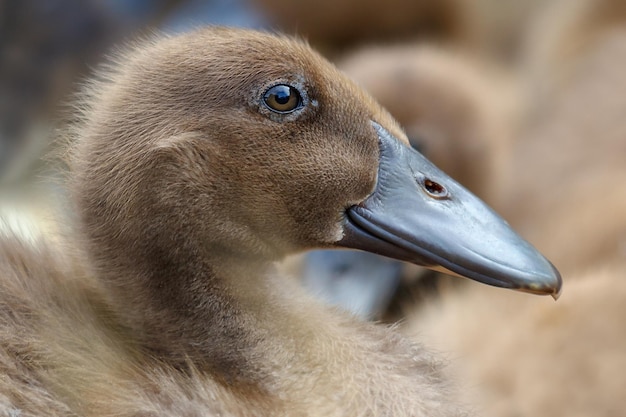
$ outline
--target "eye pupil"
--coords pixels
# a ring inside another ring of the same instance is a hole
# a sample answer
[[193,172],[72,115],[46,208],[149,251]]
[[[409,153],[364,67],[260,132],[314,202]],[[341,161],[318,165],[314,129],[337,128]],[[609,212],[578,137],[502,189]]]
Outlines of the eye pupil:
[[289,89],[285,86],[279,86],[278,90],[280,90],[275,93],[275,98],[276,102],[282,105],[284,105],[288,103],[290,99],[291,95]]
[[267,90],[263,97],[265,105],[271,110],[278,113],[288,113],[292,112],[301,106],[301,97],[297,89],[291,86],[284,84],[280,84],[274,86]]

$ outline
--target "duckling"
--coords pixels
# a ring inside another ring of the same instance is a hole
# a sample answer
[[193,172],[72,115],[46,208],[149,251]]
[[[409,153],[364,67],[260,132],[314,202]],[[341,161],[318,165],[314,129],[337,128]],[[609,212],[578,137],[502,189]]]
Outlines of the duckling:
[[623,278],[626,264],[604,264],[574,275],[568,281],[567,292],[554,309],[508,293],[492,302],[493,295],[485,288],[448,292],[436,300],[430,299],[424,308],[413,312],[407,319],[406,333],[426,338],[437,350],[472,359],[453,362],[454,373],[472,388],[460,393],[486,417],[507,416],[535,416],[539,417],[582,416],[610,417],[621,414],[626,406],[626,400],[622,394],[626,383],[624,346],[626,342],[623,326],[623,318],[625,313],[626,283]]
[[304,36],[314,45],[320,48],[327,54],[334,54],[366,42],[386,40],[391,41],[411,39],[417,36],[448,40],[462,37],[465,33],[463,25],[464,17],[455,0],[430,1],[390,0],[382,8],[380,2],[369,0],[347,0],[339,2],[326,0],[316,1],[307,0],[296,2],[281,0],[253,0],[252,5],[265,15],[270,22],[285,31]]
[[[488,416],[619,416],[626,407],[624,396],[626,353],[622,318],[625,314],[626,287],[623,280],[626,269],[626,192],[619,185],[626,182],[625,112],[626,32],[618,23],[624,2],[601,1],[560,2],[549,16],[554,21],[542,20],[545,31],[539,49],[551,46],[554,56],[567,56],[565,72],[555,71],[553,57],[536,68],[543,68],[542,72],[529,74],[533,83],[549,86],[544,93],[533,97],[531,103],[541,107],[541,114],[531,114],[522,135],[514,144],[506,211],[514,224],[553,259],[568,276],[568,293],[553,310],[545,310],[527,299],[502,296],[500,306],[483,307],[489,295],[477,287],[447,295],[439,303],[419,312],[410,319],[410,328],[437,344],[438,350],[451,351],[473,360],[463,363],[463,377],[479,388],[475,394]],[[532,205],[542,214],[533,221],[530,214],[523,211]],[[511,324],[516,320],[525,321],[524,328]],[[537,369],[543,370],[541,379],[534,374]],[[571,45],[565,51],[556,45]],[[529,334],[538,336],[528,343]],[[572,43],[576,38],[587,41]]]
[[74,213],[73,227],[59,245],[25,245],[10,237],[2,241],[1,339],[3,367],[12,369],[0,383],[5,412],[32,416],[49,406],[51,415],[124,416],[148,415],[325,416],[340,415],[449,416],[462,414],[437,359],[422,347],[401,336],[395,329],[360,321],[311,299],[299,285],[276,274],[274,263],[291,253],[317,247],[344,247],[365,250],[462,275],[487,284],[556,297],[562,282],[556,268],[488,207],[411,148],[401,128],[374,100],[306,45],[282,36],[225,28],[208,28],[182,35],[159,38],[136,45],[92,83],[81,104],[82,120],[73,131],[67,187]]
[[556,98],[567,92],[570,87],[576,83],[576,79],[585,68],[598,50],[598,45],[611,43],[620,44],[619,33],[623,31],[626,18],[626,4],[619,0],[601,0],[597,1],[581,0],[566,1],[562,0],[552,0],[532,22],[526,33],[521,64],[529,82],[526,89],[532,93],[530,105],[535,110],[532,115],[539,118],[543,114],[549,114]]
[[[530,98],[530,108],[539,110],[528,115],[518,140],[514,142],[510,166],[502,173],[506,184],[502,208],[515,226],[568,272],[572,273],[626,258],[626,193],[622,187],[611,186],[626,181],[626,124],[623,117],[626,107],[624,72],[626,68],[626,9],[623,2],[609,0],[580,2],[557,2],[553,12],[541,20],[544,36],[536,49],[540,51],[551,50],[550,57],[540,63],[542,54],[538,52],[528,57],[529,65],[543,71],[529,73],[529,83],[542,92]],[[544,215],[534,219],[524,210],[531,206],[535,207]],[[566,64],[554,63],[553,56],[566,56]],[[532,163],[533,168],[520,175],[520,171]],[[591,102],[595,111],[588,109]]]

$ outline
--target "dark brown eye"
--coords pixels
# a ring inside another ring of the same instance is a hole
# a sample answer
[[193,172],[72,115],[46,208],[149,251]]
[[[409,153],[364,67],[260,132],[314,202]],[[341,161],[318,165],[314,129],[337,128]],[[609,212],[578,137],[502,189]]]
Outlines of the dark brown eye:
[[297,89],[291,86],[283,84],[279,84],[268,89],[263,96],[263,100],[270,110],[280,113],[289,113],[300,107],[302,103],[301,97]]

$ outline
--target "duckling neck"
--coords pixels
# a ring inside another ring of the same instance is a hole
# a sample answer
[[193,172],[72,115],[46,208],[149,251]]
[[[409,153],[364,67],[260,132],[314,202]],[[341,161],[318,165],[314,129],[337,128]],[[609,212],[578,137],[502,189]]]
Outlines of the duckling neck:
[[178,367],[185,368],[189,365],[220,375],[225,381],[253,381],[260,378],[259,369],[255,364],[259,363],[258,347],[261,341],[262,326],[258,318],[267,316],[268,305],[262,301],[267,297],[267,288],[261,281],[272,269],[271,262],[255,259],[244,259],[234,256],[203,254],[196,245],[192,248],[174,245],[177,249],[148,254],[130,255],[130,251],[115,250],[114,261],[100,269],[111,289],[113,302],[123,321],[130,327],[140,346]]
[[[271,262],[250,259],[244,260],[239,256],[213,256],[188,247],[167,256],[138,257],[127,254],[126,268],[117,258],[119,267],[134,275],[117,280],[112,268],[108,268],[106,279],[115,284],[113,296],[121,315],[130,321],[141,345],[157,357],[160,363],[165,362],[184,371],[191,368],[226,386],[228,390],[257,398],[264,403],[277,403],[290,409],[313,410],[348,410],[371,408],[373,416],[389,413],[387,399],[393,395],[396,408],[413,410],[417,398],[429,401],[443,409],[430,415],[457,415],[448,411],[455,405],[440,396],[448,392],[438,365],[429,355],[389,328],[356,321],[351,316],[315,303],[297,283],[276,274]],[[389,393],[389,380],[394,380],[393,394]],[[350,383],[346,384],[346,375],[350,376]],[[283,404],[286,398],[294,400]]]

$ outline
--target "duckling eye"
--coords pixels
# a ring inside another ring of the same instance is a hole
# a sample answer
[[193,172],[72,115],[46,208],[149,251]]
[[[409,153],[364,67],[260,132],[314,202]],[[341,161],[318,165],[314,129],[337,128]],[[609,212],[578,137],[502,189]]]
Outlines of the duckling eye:
[[278,113],[288,113],[292,112],[301,106],[302,102],[302,99],[297,89],[291,86],[284,84],[279,84],[268,89],[265,93],[263,97],[264,102],[269,109]]

